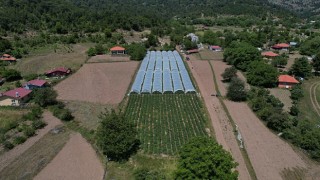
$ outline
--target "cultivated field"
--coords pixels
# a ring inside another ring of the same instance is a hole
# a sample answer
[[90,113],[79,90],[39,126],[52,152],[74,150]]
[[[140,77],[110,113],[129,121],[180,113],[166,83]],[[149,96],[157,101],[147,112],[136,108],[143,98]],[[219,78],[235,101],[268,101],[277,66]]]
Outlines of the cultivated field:
[[114,62],[125,62],[130,61],[130,57],[128,56],[119,56],[103,55],[97,55],[92,57],[86,62],[89,63],[97,63]]
[[76,44],[69,47],[59,47],[63,49],[55,52],[51,46],[50,50],[46,49],[42,50],[44,52],[37,52],[32,54],[28,57],[24,58],[15,65],[14,68],[21,72],[23,76],[24,75],[35,73],[38,74],[43,74],[47,71],[54,68],[64,66],[70,68],[74,70],[80,68],[83,63],[85,63],[87,56],[86,52],[90,45],[84,44]]
[[186,143],[191,138],[197,136],[204,136],[208,135],[209,128],[206,129],[207,125],[207,117],[205,117],[205,112],[202,106],[201,102],[195,94],[186,94],[174,95],[170,94],[158,95],[130,95],[128,105],[126,109],[126,116],[138,128],[139,138],[142,142],[142,149],[149,154],[159,154],[174,155],[178,152],[180,147]]
[[58,93],[58,100],[75,101],[84,101],[88,102],[115,105],[120,103],[124,97],[126,93],[132,79],[135,71],[139,63],[134,61],[129,62],[113,63],[102,63],[86,64],[78,71],[70,77],[58,84],[54,88]]
[[207,47],[204,47],[205,49],[199,52],[200,58],[203,60],[219,60],[223,59],[223,52],[215,52],[207,49]]
[[90,179],[94,180],[103,179],[104,173],[104,169],[94,150],[92,148],[90,144],[79,134],[73,134],[67,143],[55,158],[33,179],[38,180],[54,180],[58,179],[71,180],[77,179],[78,180],[88,180]]

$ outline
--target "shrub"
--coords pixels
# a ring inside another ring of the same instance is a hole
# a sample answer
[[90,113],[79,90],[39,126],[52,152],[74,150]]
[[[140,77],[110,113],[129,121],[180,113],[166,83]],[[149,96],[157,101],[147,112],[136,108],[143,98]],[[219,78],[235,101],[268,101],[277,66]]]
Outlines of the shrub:
[[23,78],[27,81],[33,80],[37,78],[38,76],[38,74],[27,74],[29,75],[25,75]]
[[14,147],[14,145],[9,141],[4,141],[3,144],[4,148],[8,150],[15,148]]
[[301,86],[302,85],[295,85],[290,91],[291,93],[290,98],[293,100],[297,101],[301,99],[304,95],[303,94],[303,90]]
[[24,143],[27,139],[25,136],[16,136],[13,140],[13,144],[17,145],[20,144]]
[[225,69],[225,71],[220,75],[222,76],[224,81],[226,82],[230,82],[232,78],[237,77],[237,69],[233,66]]
[[23,132],[26,137],[30,137],[34,135],[35,135],[35,131],[34,127],[31,126],[30,128],[30,126],[26,128],[23,130]]
[[237,78],[233,78],[228,88],[227,95],[226,95],[230,100],[235,101],[242,101],[246,100],[247,92],[245,88],[245,84],[244,83],[241,79]]
[[69,109],[64,109],[64,104],[62,103],[58,103],[58,105],[52,106],[51,105],[50,109],[52,112],[54,116],[61,120],[68,121],[72,120],[74,117],[73,118],[72,114]]
[[47,107],[48,105],[52,105],[56,103],[57,101],[56,102],[57,93],[54,89],[50,88],[40,88],[42,89],[38,89],[33,92],[33,99],[35,103],[42,107]]
[[292,105],[292,107],[290,109],[290,114],[293,116],[298,116],[299,112],[299,110],[296,104]]
[[32,127],[35,129],[40,129],[46,126],[46,123],[40,119],[37,119],[32,122]]

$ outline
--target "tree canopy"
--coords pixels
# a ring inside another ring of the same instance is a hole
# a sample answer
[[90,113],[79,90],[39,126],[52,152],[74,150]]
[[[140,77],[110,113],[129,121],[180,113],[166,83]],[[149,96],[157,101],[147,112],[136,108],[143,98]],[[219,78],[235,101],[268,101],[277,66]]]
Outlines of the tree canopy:
[[252,62],[249,66],[247,73],[247,82],[251,84],[251,85],[267,87],[274,87],[276,84],[278,80],[278,72],[276,68],[270,65],[265,63],[262,61],[255,61],[257,62]]
[[238,172],[234,171],[234,168],[236,168],[237,164],[232,158],[231,154],[223,149],[221,145],[217,144],[213,139],[205,137],[197,137],[192,139],[186,144],[182,147],[179,154],[178,165],[177,169],[175,173],[175,179],[221,179],[236,180],[238,176]]
[[245,88],[245,83],[240,79],[236,77],[233,77],[231,81],[229,86],[228,87],[226,96],[231,100],[234,101],[242,101],[246,100],[247,92]]
[[300,77],[306,78],[311,76],[312,74],[312,67],[310,63],[309,63],[307,58],[305,57],[301,57],[303,58],[297,58],[291,68],[289,72],[294,75]]
[[111,110],[111,112],[106,112],[101,114],[100,117],[101,121],[99,126],[96,132],[96,143],[103,153],[103,154],[107,155],[108,159],[115,161],[127,160],[132,154],[136,152],[141,142],[137,138],[137,133],[135,127],[127,121],[122,113],[116,113],[115,110]]

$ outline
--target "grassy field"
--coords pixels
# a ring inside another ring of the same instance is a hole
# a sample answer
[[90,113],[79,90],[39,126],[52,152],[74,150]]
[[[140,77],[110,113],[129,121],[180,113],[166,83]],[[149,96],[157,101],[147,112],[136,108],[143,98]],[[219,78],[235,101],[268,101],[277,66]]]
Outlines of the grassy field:
[[77,44],[73,45],[52,45],[38,49],[33,52],[31,52],[29,56],[16,63],[12,68],[16,69],[22,73],[22,75],[25,75],[34,73],[38,74],[42,74],[51,69],[57,67],[64,66],[73,69],[79,69],[83,63],[87,60],[87,56],[86,52],[91,45],[89,44]]
[[128,119],[134,123],[138,130],[140,139],[142,143],[142,150],[148,154],[159,154],[174,155],[178,152],[180,147],[186,143],[191,138],[197,136],[204,136],[208,135],[207,131],[209,130],[209,126],[203,105],[196,94],[184,94],[176,95],[168,94],[166,95],[130,95],[128,105],[125,112]]
[[[315,78],[305,81],[304,81],[302,86],[304,91],[304,96],[300,101],[298,105],[299,105],[300,114],[299,115],[299,119],[306,119],[315,122],[319,122],[320,117],[317,115],[316,111],[315,111],[310,98],[310,89],[312,84],[316,82],[319,82],[320,78],[319,77],[315,77]],[[320,90],[319,86],[318,86],[316,94],[317,94],[317,98],[319,103],[320,103]]]
[[1,179],[31,179],[47,165],[55,156],[62,148],[69,138],[69,132],[66,128],[64,131],[57,134],[48,133],[41,139],[30,148],[18,157],[10,164],[1,171],[0,174]]

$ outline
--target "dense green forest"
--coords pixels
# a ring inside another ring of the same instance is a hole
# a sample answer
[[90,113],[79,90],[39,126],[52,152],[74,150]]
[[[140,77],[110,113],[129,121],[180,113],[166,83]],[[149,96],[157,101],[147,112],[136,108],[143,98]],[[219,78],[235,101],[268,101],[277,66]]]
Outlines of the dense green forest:
[[173,18],[186,23],[190,23],[192,19],[203,17],[217,17],[220,15],[245,15],[264,19],[270,14],[280,17],[285,17],[292,16],[292,14],[276,6],[261,0],[237,0],[233,1],[223,0],[196,0],[116,0],[22,0],[0,0],[0,32],[14,32],[21,33],[34,30],[43,30],[61,34],[65,34],[71,32],[83,32],[87,33],[100,31],[106,28],[113,30],[119,28],[129,30],[133,29],[138,31],[144,28],[157,27],[164,27],[167,21]]

